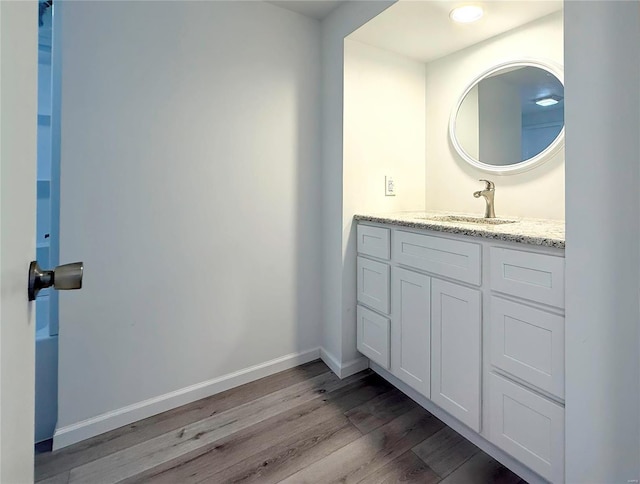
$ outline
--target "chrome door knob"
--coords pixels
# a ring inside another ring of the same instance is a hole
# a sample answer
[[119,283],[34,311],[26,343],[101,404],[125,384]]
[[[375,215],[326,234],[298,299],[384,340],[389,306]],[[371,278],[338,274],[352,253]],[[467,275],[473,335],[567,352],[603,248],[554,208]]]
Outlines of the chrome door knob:
[[77,262],[58,266],[53,270],[42,270],[36,261],[32,261],[29,268],[28,287],[28,297],[29,301],[35,300],[40,290],[46,288],[53,286],[55,290],[71,290],[82,288],[83,271],[83,262]]

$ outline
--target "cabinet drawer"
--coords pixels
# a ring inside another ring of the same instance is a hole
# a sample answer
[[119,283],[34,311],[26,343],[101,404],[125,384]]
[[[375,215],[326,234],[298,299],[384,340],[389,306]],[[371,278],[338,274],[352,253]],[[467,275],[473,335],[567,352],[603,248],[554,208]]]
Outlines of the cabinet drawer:
[[367,259],[362,257],[357,257],[357,297],[358,301],[374,309],[389,315],[390,297],[389,291],[390,281],[390,269],[389,265]]
[[371,256],[382,259],[388,260],[390,257],[390,231],[389,229],[358,224],[357,229],[357,251],[362,254]]
[[386,369],[390,369],[390,320],[373,312],[361,306],[357,306],[357,349],[368,358]]
[[497,291],[564,309],[564,258],[560,257],[532,253],[493,247],[490,252],[491,280],[491,289]]
[[564,479],[564,408],[553,402],[495,374],[490,374],[490,441],[548,480],[554,483],[562,483]]
[[480,285],[481,279],[481,246],[477,244],[395,230],[392,247],[394,260],[400,264],[424,270],[429,272],[476,285]]
[[562,399],[564,398],[564,318],[553,314],[492,296],[491,303],[491,364],[541,389]]

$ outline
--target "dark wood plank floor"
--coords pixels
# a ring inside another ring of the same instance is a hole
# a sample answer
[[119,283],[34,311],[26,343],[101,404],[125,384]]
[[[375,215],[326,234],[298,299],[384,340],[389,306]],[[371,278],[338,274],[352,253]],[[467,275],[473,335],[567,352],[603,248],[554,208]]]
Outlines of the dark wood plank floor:
[[164,413],[54,452],[36,454],[36,481],[56,484],[125,482],[182,483],[368,483],[525,484],[521,479],[459,435],[377,375],[368,370],[340,381],[321,361],[315,361]]

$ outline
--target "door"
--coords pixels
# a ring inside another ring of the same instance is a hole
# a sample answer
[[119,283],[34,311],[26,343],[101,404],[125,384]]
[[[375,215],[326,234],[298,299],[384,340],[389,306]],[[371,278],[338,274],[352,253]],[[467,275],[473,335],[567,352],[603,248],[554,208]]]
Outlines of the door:
[[481,293],[474,289],[436,279],[432,279],[432,336],[433,340],[432,353],[432,401],[477,432],[480,430],[481,388]]
[[27,299],[27,277],[29,265],[35,252],[36,202],[37,52],[37,33],[38,3],[33,1],[0,2],[0,290],[0,482],[23,483],[33,481],[35,338],[34,304]]
[[430,278],[425,275],[395,267],[392,274],[392,336],[391,351],[392,373],[400,379],[428,398],[430,394]]

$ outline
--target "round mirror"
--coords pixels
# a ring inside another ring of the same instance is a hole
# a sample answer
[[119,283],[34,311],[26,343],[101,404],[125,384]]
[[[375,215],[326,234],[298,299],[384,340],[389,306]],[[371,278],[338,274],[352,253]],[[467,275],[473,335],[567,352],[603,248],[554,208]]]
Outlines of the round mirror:
[[561,70],[556,67],[535,61],[521,61],[501,64],[481,74],[466,89],[452,112],[449,129],[452,144],[461,157],[475,167],[498,174],[516,173],[530,169],[544,162],[561,148],[564,135],[564,89]]

